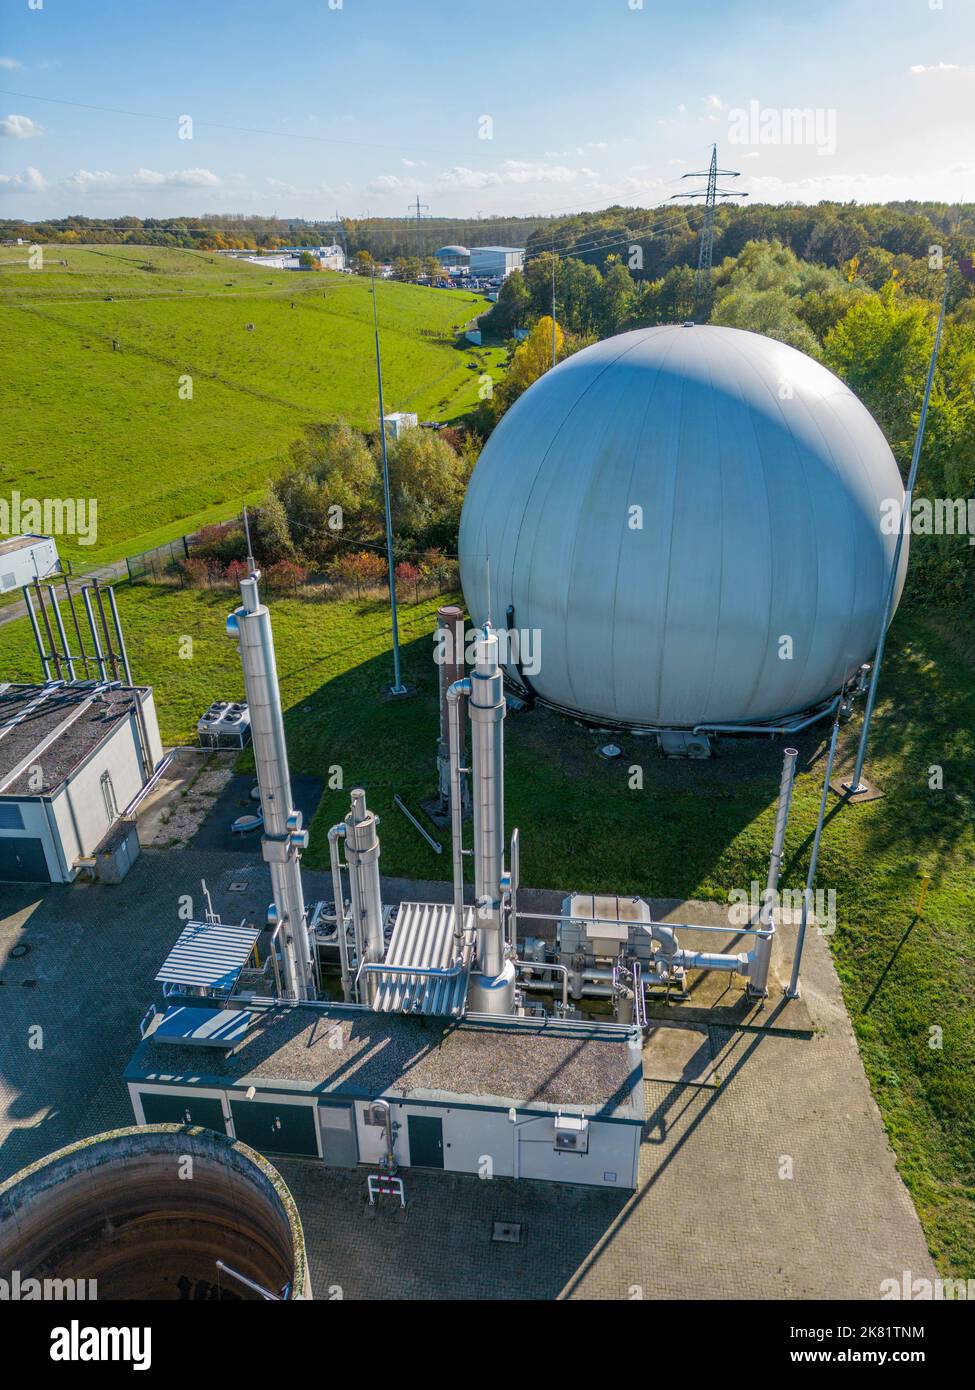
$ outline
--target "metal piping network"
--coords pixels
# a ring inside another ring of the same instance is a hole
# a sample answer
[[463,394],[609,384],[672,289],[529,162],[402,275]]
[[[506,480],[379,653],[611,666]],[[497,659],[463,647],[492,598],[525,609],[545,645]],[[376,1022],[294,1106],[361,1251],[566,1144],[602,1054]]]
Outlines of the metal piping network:
[[504,937],[505,901],[512,882],[504,868],[503,725],[506,710],[497,638],[487,623],[475,644],[475,668],[471,677],[454,683],[447,691],[450,739],[452,836],[455,920],[458,933],[463,920],[463,884],[459,748],[460,719],[457,701],[466,694],[471,724],[473,825],[476,911],[476,969],[470,980],[469,1005],[474,1012],[507,1015],[514,1011],[516,968]]
[[302,816],[292,805],[289,769],[269,610],[260,601],[258,590],[259,571],[240,581],[242,606],[228,617],[227,632],[239,642],[264,824],[261,854],[270,869],[274,899],[267,910],[268,925],[284,927],[279,934],[284,972],[284,993],[292,999],[314,998],[313,974],[299,856],[308,843],[308,832],[302,829]]

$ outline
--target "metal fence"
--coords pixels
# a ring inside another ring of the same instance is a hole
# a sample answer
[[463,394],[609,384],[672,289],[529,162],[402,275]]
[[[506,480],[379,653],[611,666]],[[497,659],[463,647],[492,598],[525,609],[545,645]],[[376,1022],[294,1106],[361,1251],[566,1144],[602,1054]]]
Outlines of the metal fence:
[[148,577],[157,578],[175,563],[187,558],[190,553],[190,537],[185,535],[166,544],[125,559],[129,579],[133,581]]

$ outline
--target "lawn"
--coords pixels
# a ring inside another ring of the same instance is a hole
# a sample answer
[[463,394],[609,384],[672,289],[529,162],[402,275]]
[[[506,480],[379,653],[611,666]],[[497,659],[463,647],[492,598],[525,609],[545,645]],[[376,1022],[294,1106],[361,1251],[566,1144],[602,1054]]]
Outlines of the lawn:
[[[819,886],[836,890],[838,926],[830,943],[872,1087],[937,1262],[944,1273],[970,1277],[975,1269],[975,692],[970,654],[975,626],[902,608],[892,631],[868,768],[886,795],[872,804],[832,809],[822,845]],[[597,758],[598,735],[540,710],[506,721],[506,803],[508,827],[522,826],[522,879],[533,886],[725,900],[729,891],[764,879],[782,754],[779,743],[722,744],[721,756],[705,764],[661,760],[646,740],[623,738],[624,758],[612,765]],[[326,792],[312,828],[308,864],[327,866],[327,829],[347,811],[349,788],[362,783],[382,820],[382,865],[385,872],[439,879],[449,876],[449,859],[430,850],[392,803],[397,792],[413,807],[433,789],[437,727],[436,672],[430,655],[437,600],[401,605],[404,674],[419,692],[405,703],[384,702],[379,693],[392,674],[387,606],[380,602],[325,603],[297,598],[273,601],[274,626],[293,772],[322,775],[341,767],[344,790]],[[197,717],[213,698],[241,697],[244,689],[235,644],[224,635],[224,618],[236,601],[234,593],[122,586],[119,601],[135,678],[153,683],[165,740],[193,740]],[[824,748],[822,731],[799,738],[799,772],[782,884],[801,888],[820,794]],[[0,632],[0,667],[6,677],[37,677],[27,626],[19,621]],[[921,871],[933,878],[922,921],[912,915]],[[630,790],[627,773],[633,763],[644,767],[644,790]],[[842,751],[850,757],[857,722],[844,731]],[[190,659],[179,656],[183,635],[194,637]]]
[[[0,413],[6,444],[0,489],[27,497],[84,497],[98,500],[98,540],[89,547],[60,536],[60,550],[78,566],[132,554],[238,511],[242,498],[257,499],[286,458],[288,446],[309,422],[345,416],[358,426],[375,428],[377,405],[370,283],[359,278],[335,274],[273,271],[206,253],[119,247],[46,248],[42,270],[25,268],[26,247],[0,250],[0,370],[14,387]],[[458,344],[457,330],[488,306],[482,296],[383,282],[378,286],[386,410],[413,410],[423,419],[452,420],[476,405],[481,371],[499,373],[504,350]]]

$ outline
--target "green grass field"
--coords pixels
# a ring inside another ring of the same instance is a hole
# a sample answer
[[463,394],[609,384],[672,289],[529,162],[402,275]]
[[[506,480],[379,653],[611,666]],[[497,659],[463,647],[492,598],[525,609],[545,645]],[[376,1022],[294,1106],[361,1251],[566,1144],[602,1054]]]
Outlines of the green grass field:
[[[944,1273],[970,1277],[975,1266],[975,696],[971,656],[975,627],[901,610],[892,632],[868,769],[886,796],[866,806],[831,808],[821,853],[819,886],[836,889],[838,929],[830,942],[871,1084],[936,1260]],[[595,756],[599,736],[543,711],[506,721],[506,806],[508,827],[522,826],[522,875],[527,885],[725,900],[730,889],[764,881],[781,760],[780,743],[723,744],[721,756],[706,764],[661,760],[645,740],[623,738],[624,758],[610,765]],[[392,803],[397,792],[413,807],[432,790],[437,719],[435,670],[431,657],[436,600],[401,606],[404,672],[419,694],[404,703],[383,702],[378,692],[392,674],[386,604],[288,599],[272,605],[293,772],[323,776],[339,765],[345,790],[326,792],[314,823],[307,863],[327,867],[327,828],[345,814],[350,786],[361,783],[382,820],[382,866],[386,872],[443,880],[450,862],[431,851]],[[196,719],[211,699],[244,695],[236,645],[224,635],[225,614],[237,603],[234,593],[121,586],[118,593],[134,675],[154,685],[164,739],[194,741]],[[802,887],[825,761],[822,730],[799,738],[800,768],[782,885]],[[6,677],[37,677],[37,664],[25,622],[0,630],[0,668]],[[913,915],[921,871],[933,877],[923,920]],[[645,768],[644,790],[629,790],[626,770],[634,762]],[[179,659],[182,635],[194,636],[192,659]],[[943,790],[929,786],[934,766],[943,768]],[[857,721],[843,733],[847,757],[857,732]]]
[[[96,497],[98,504],[98,540],[90,547],[61,536],[59,548],[78,566],[138,552],[237,511],[242,497],[257,499],[305,424],[344,416],[360,427],[375,428],[377,409],[370,283],[348,275],[275,271],[213,254],[135,247],[57,247],[45,247],[43,269],[26,268],[27,248],[0,248],[0,370],[11,385],[0,418],[7,443],[1,480],[4,494],[18,488],[23,497]],[[422,419],[451,420],[475,406],[480,373],[469,370],[471,360],[497,376],[504,350],[456,345],[456,331],[488,306],[482,296],[383,282],[378,286],[386,410],[412,410]],[[185,399],[185,378],[192,379],[192,399]]]

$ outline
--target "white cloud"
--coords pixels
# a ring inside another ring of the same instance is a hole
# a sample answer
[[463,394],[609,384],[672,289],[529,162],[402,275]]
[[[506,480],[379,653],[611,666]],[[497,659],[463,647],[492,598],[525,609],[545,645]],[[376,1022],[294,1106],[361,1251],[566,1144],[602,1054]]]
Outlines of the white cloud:
[[79,170],[64,179],[64,184],[76,192],[89,193],[135,190],[205,188],[219,188],[223,181],[209,169],[197,168],[164,172],[141,168],[131,174],[121,175],[106,171]]
[[975,162],[965,162],[938,169],[920,167],[897,173],[840,173],[815,177],[789,179],[757,174],[748,176],[748,188],[751,193],[750,202],[797,202],[813,204],[822,200],[843,202],[880,203],[913,199],[938,201],[955,198],[959,200],[975,178]]
[[372,180],[367,186],[368,191],[378,194],[400,191],[408,187],[398,175],[386,174]]
[[4,56],[0,56],[0,69],[7,70],[16,70],[21,69],[23,65],[17,60],[11,57]]
[[566,185],[598,178],[597,172],[588,166],[575,167],[554,163],[521,161],[508,158],[495,171],[473,170],[465,166],[456,166],[440,174],[437,179],[439,187],[474,190],[507,186],[527,186],[553,184]]
[[42,194],[47,191],[48,185],[46,180],[39,170],[32,166],[28,167],[16,175],[0,175],[0,188],[7,193],[19,193]]
[[476,171],[464,166],[456,166],[438,175],[437,181],[440,186],[461,189],[482,189],[488,187],[498,187],[503,182],[497,173],[485,171]]
[[4,118],[0,118],[0,136],[21,139],[33,138],[43,133],[44,128],[25,115],[10,114]]
[[975,75],[975,65],[964,66],[952,63],[946,63],[942,61],[936,64],[912,64],[909,70],[912,75],[920,75],[938,73],[960,73],[964,75]]

